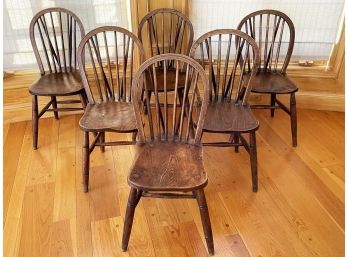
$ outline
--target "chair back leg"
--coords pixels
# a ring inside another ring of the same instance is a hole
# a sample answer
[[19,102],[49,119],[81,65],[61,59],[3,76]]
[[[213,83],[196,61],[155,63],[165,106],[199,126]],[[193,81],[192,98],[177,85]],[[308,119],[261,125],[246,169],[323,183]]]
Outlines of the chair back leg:
[[[274,93],[272,93],[271,96],[270,106],[273,107],[275,107],[276,99],[276,94]],[[275,109],[273,108],[270,109],[271,115],[271,117],[274,117]]]
[[90,161],[89,142],[89,134],[88,132],[84,132],[83,149],[83,186],[84,192],[88,192],[89,180],[89,167]]
[[291,93],[290,98],[290,112],[291,124],[292,142],[292,146],[295,147],[297,146],[297,117],[296,104],[295,93]]
[[[57,103],[56,96],[51,96],[52,101],[52,105],[54,109],[57,109]],[[54,116],[57,121],[59,119],[58,112],[59,111],[54,111]]]
[[252,184],[252,188],[253,192],[257,192],[258,190],[258,183],[257,164],[257,157],[256,138],[256,131],[251,131],[253,132],[250,132],[249,146],[250,150],[249,152],[250,158],[251,168]]
[[38,142],[38,123],[39,119],[38,114],[38,100],[36,95],[33,95],[32,98],[32,131],[33,143],[33,147],[36,151],[37,148]]

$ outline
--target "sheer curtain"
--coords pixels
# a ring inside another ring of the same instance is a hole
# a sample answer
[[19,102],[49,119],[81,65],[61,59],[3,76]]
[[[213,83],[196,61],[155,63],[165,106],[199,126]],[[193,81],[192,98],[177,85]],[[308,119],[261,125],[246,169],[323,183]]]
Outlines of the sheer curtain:
[[241,19],[251,12],[262,9],[273,9],[281,11],[288,15],[292,20],[294,24],[296,32],[294,49],[292,57],[292,62],[300,59],[323,60],[328,60],[333,46],[335,42],[344,12],[344,0],[261,0],[191,0],[190,11],[190,20],[192,21],[195,31],[195,38],[210,30],[221,28],[236,28]]
[[3,67],[5,71],[32,69],[38,69],[30,41],[29,36],[29,25],[32,18],[37,12],[45,8],[52,7],[62,7],[70,10],[76,14],[81,20],[84,26],[86,33],[94,28],[105,25],[114,25],[130,29],[127,5],[127,0],[40,0],[5,0],[3,12],[4,16],[3,21],[4,21],[3,50]]

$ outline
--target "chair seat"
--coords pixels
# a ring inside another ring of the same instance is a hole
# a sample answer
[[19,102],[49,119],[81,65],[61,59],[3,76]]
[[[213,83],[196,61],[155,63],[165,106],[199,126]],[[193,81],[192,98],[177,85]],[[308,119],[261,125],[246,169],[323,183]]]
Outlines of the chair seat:
[[203,127],[203,131],[216,132],[246,132],[254,130],[258,128],[259,123],[253,115],[249,106],[236,105],[235,103],[231,102],[214,102],[209,104],[206,115],[205,123]]
[[102,131],[127,132],[132,132],[137,130],[136,120],[132,103],[126,102],[116,102],[112,101],[112,102],[97,103],[93,104],[88,104],[85,110],[84,114],[80,120],[79,124],[82,130],[95,132]]
[[[167,91],[174,91],[175,87],[176,75],[176,70],[167,70],[167,75],[166,73],[167,79]],[[164,77],[164,72],[162,68],[156,67],[156,69],[157,87],[158,91],[163,92],[164,90],[164,83],[163,85]],[[186,74],[185,72],[180,72],[179,70],[178,81],[178,88],[184,88],[185,84]],[[147,81],[149,82],[149,86],[148,90],[153,91],[155,90],[154,84],[150,83],[151,79],[148,72],[146,73]],[[153,74],[153,72],[151,69],[151,74]]]
[[147,143],[142,145],[138,145],[137,150],[137,156],[134,162],[128,177],[128,182],[130,186],[142,190],[173,191],[190,191],[195,189],[202,188],[207,184],[207,175],[204,169],[202,156],[203,154],[201,146],[172,142],[157,142],[153,143]]
[[78,94],[83,88],[80,75],[78,71],[74,72],[52,73],[42,76],[29,87],[29,92],[34,95],[45,96],[64,96]]
[[269,93],[284,94],[296,92],[298,89],[296,85],[286,76],[282,74],[278,73],[270,72],[266,73],[260,72],[255,77],[252,83],[252,92],[259,93]]

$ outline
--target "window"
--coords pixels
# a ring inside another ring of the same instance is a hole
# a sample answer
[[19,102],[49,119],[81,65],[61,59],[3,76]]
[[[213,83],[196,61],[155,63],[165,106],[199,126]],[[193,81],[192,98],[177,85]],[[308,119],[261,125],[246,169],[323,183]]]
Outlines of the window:
[[6,0],[4,7],[4,53],[3,60],[4,70],[13,70],[38,69],[30,41],[29,34],[29,25],[32,18],[37,12],[45,8],[52,7],[62,7],[70,10],[76,14],[81,20],[84,26],[86,33],[94,28],[105,25],[114,25],[130,29],[131,25],[129,21],[128,12],[127,0],[90,0],[86,1],[82,0],[44,0],[40,1],[34,0]]
[[261,1],[259,0],[217,0],[213,1],[205,0],[191,0],[190,13],[190,19],[193,24],[195,32],[195,39],[204,33],[214,29],[229,28],[236,28],[241,19],[250,13],[257,10],[264,9],[273,9],[281,11],[288,15],[293,22],[296,30],[295,43],[291,61],[295,62],[302,59],[306,60],[323,61],[328,61],[337,39],[337,35],[343,18],[344,8],[344,0],[290,0],[286,1],[270,0]]

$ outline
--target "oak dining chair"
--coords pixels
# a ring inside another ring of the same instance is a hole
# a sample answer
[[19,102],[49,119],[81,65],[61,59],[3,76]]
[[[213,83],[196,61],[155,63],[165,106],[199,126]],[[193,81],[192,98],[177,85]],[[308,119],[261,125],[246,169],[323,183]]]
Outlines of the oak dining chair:
[[[144,51],[141,43],[137,37],[132,33],[124,28],[113,26],[103,26],[95,29],[89,32],[82,40],[78,48],[78,61],[80,68],[82,80],[88,99],[88,104],[82,117],[79,122],[80,128],[84,131],[83,150],[83,181],[84,191],[87,192],[89,183],[89,163],[90,155],[96,146],[100,146],[103,152],[106,146],[134,144],[136,139],[137,129],[137,125],[132,103],[131,87],[132,83],[132,78],[136,69],[144,59]],[[132,141],[121,141],[105,142],[105,132],[132,133]],[[95,137],[92,143],[89,142],[89,135],[92,131]]]
[[[192,46],[190,53],[191,58],[196,58],[209,75],[210,100],[205,121],[203,128],[203,132],[212,133],[226,134],[230,135],[230,140],[221,142],[204,142],[203,146],[228,147],[234,147],[237,152],[239,146],[244,146],[250,156],[252,183],[252,189],[255,193],[258,189],[257,172],[256,130],[259,128],[259,123],[252,113],[248,101],[252,82],[254,78],[260,62],[259,50],[255,41],[249,36],[243,32],[231,29],[218,29],[206,33],[197,39]],[[243,136],[243,134],[249,134],[249,143]]]
[[[274,117],[275,109],[281,109],[290,116],[292,143],[293,148],[297,146],[297,124],[296,101],[295,94],[299,88],[287,77],[286,72],[293,52],[295,37],[295,30],[292,20],[285,14],[276,10],[259,10],[248,15],[242,19],[237,28],[251,36],[258,44],[260,50],[261,64],[256,77],[252,84],[252,92],[270,95],[270,105],[258,104],[252,105],[252,108],[265,109],[270,109],[271,117]],[[283,94],[289,95],[290,102],[288,107],[276,97]]]
[[[30,24],[30,38],[33,49],[40,72],[40,76],[29,88],[29,92],[32,96],[32,122],[33,148],[37,150],[38,142],[38,137],[39,119],[45,112],[50,111],[54,112],[55,119],[58,119],[58,112],[83,110],[83,108],[68,107],[58,107],[58,105],[67,104],[82,103],[83,107],[86,105],[86,97],[77,65],[77,46],[85,34],[82,22],[73,12],[63,8],[54,7],[42,10],[33,17]],[[43,96],[50,97],[50,100],[39,113],[38,109],[38,96]],[[81,100],[64,100],[58,101],[56,97],[68,96],[79,95]]]
[[[186,16],[177,10],[168,8],[160,8],[152,11],[143,17],[139,24],[138,31],[138,39],[142,42],[148,58],[161,54],[172,53],[188,55],[193,41],[194,32],[192,24]],[[173,62],[168,64],[167,71],[168,82],[167,89],[169,92],[174,90],[175,73],[174,64]],[[158,91],[163,93],[163,66],[159,65],[156,72],[158,84]],[[185,72],[180,70],[179,75],[179,83],[178,81],[179,94],[182,95],[185,79]],[[148,74],[148,80],[153,82],[149,84],[148,97],[150,101],[152,96],[154,89],[152,74]]]
[[[204,190],[208,182],[207,174],[203,165],[203,154],[200,142],[206,112],[208,103],[209,91],[207,78],[202,67],[194,60],[185,55],[175,54],[163,54],[148,59],[140,68],[134,77],[132,89],[134,107],[138,129],[137,153],[128,177],[128,183],[131,188],[129,196],[125,219],[122,242],[122,250],[126,251],[128,246],[134,215],[135,209],[141,197],[170,198],[192,198],[197,200],[201,216],[204,233],[209,253],[214,254],[213,238],[208,209],[205,197]],[[145,116],[142,99],[143,92],[148,93],[150,83],[146,72],[152,72],[154,79],[153,89],[154,97],[154,103],[146,102],[148,111]],[[179,72],[184,68],[186,74],[182,96],[179,95]],[[168,74],[168,69],[173,69],[175,76],[173,91],[169,91]],[[157,81],[158,66],[164,67],[162,81]],[[159,95],[159,83],[163,84],[163,94]],[[199,89],[204,93],[202,99],[197,93]],[[180,96],[182,104],[178,105]],[[160,124],[163,117],[163,125]]]

